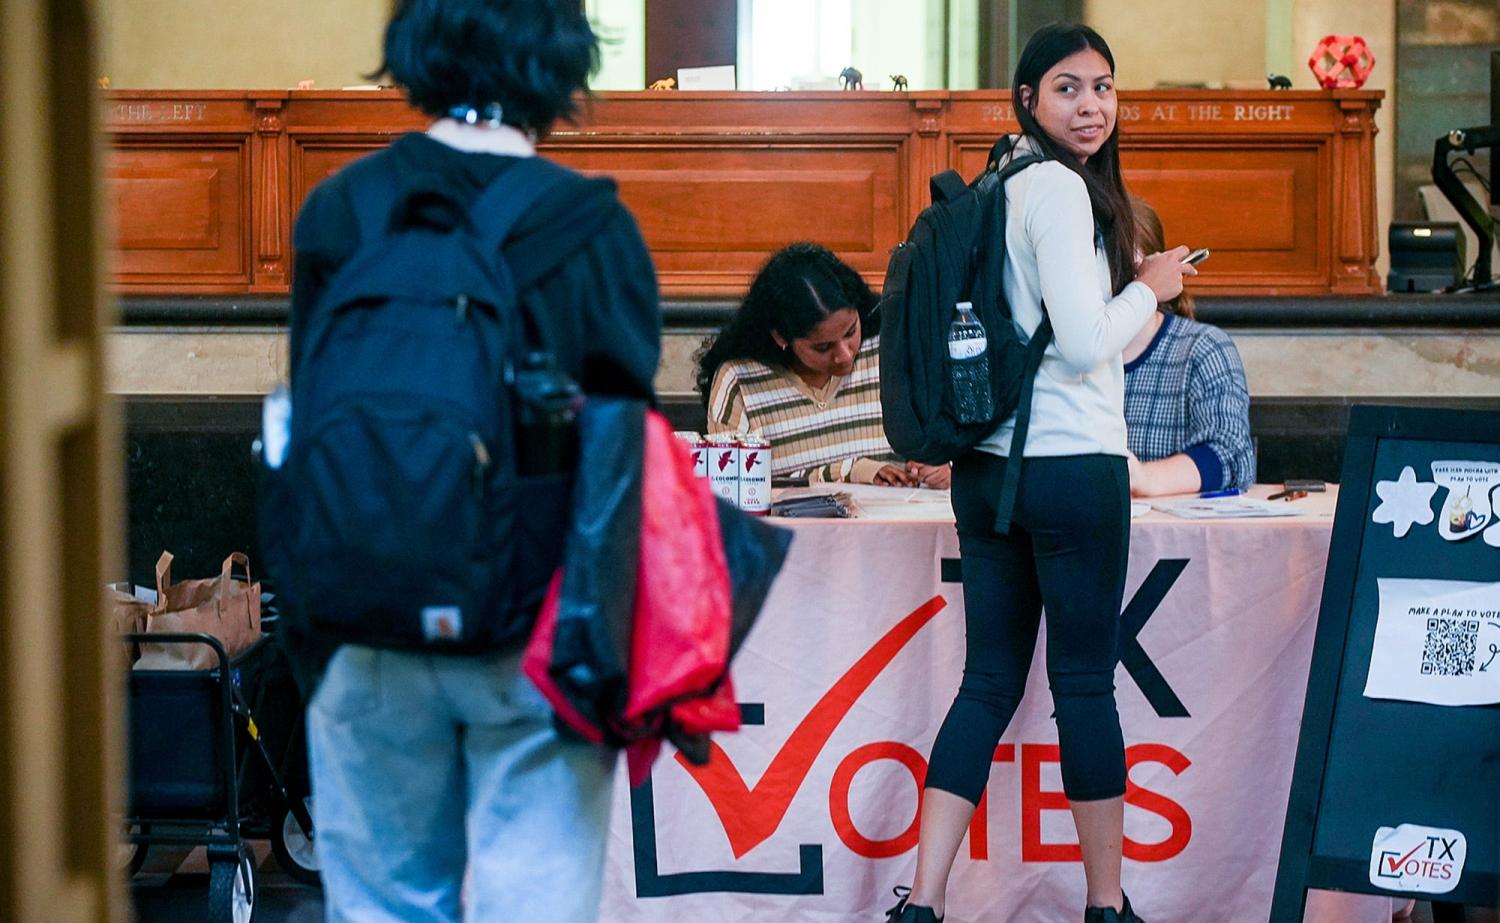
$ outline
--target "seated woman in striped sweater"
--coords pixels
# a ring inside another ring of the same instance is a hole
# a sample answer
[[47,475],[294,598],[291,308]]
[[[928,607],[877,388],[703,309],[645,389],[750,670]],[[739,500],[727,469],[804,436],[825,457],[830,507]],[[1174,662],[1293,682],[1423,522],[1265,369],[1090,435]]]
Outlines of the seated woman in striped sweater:
[[709,432],[755,432],[771,441],[773,477],[805,477],[811,482],[848,482],[948,488],[950,468],[902,462],[891,450],[883,430],[879,390],[878,317],[871,317],[878,299],[856,271],[823,246],[799,242],[776,252],[755,278],[740,309],[699,356],[697,383],[706,403]]

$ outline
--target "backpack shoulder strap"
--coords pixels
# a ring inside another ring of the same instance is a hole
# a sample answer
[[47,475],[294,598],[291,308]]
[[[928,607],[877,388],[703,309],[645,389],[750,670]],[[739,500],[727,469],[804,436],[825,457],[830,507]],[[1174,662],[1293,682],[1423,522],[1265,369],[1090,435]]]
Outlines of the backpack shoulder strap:
[[1034,332],[1026,348],[1024,368],[1008,459],[997,504],[995,530],[1001,534],[1008,534],[1012,522],[1018,492],[1020,472],[1024,459],[1024,448],[1028,432],[1034,384],[1044,352],[1052,340],[1052,326],[1043,304],[1043,319]]
[[[1045,351],[1053,338],[1052,326],[1043,301],[1041,322],[1033,332],[1026,349],[1010,450],[997,504],[995,530],[1001,534],[1008,534],[1011,527],[1018,493],[1021,469],[1024,462],[1024,449],[1028,433],[1035,380]],[[1030,153],[1014,159],[999,171],[1000,188],[1013,175],[1047,158]],[[996,195],[998,214],[1003,216],[1006,205],[1004,195]],[[1003,247],[1004,235],[1003,228],[998,235]]]
[[933,203],[944,203],[953,201],[970,192],[970,187],[955,170],[947,170],[933,176],[930,181],[930,187],[931,199]]
[[987,159],[987,169],[997,169],[1002,159],[1013,150],[1018,136],[1010,135],[1001,135],[992,147]]
[[1045,161],[1046,157],[1035,154],[1026,154],[1013,159],[1004,167],[999,170],[999,177],[1002,184],[1012,176],[1035,164]]
[[470,209],[470,218],[484,253],[496,253],[519,221],[541,200],[569,176],[567,170],[542,158],[533,156],[525,158],[501,173],[476,199]]

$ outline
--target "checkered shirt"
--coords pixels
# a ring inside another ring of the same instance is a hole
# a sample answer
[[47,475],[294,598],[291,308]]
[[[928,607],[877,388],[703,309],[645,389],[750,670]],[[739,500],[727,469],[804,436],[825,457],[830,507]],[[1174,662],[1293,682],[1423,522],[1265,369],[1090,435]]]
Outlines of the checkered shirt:
[[1230,337],[1219,328],[1167,313],[1155,338],[1140,357],[1125,366],[1125,416],[1130,450],[1142,461],[1152,461],[1185,452],[1198,466],[1203,490],[1249,487],[1255,480],[1256,458],[1248,421],[1249,397],[1242,361]]

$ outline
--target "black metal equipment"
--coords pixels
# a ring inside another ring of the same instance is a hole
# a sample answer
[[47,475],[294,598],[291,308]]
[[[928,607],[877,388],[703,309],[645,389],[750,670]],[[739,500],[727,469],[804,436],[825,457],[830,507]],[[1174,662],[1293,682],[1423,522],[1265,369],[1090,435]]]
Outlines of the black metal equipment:
[[232,661],[219,640],[206,634],[141,633],[120,635],[124,643],[207,645],[213,652],[216,665],[206,670],[132,670],[128,677],[128,720],[130,732],[129,803],[123,822],[127,847],[135,851],[126,864],[127,876],[137,871],[151,845],[206,845],[210,868],[209,899],[205,919],[213,923],[246,920],[253,911],[255,891],[253,858],[246,839],[269,837],[282,868],[301,881],[317,882],[317,864],[312,848],[313,834],[303,750],[295,746],[301,737],[301,711],[275,699],[279,686],[290,689],[290,676],[281,677],[277,639],[269,634]]
[[1463,284],[1467,273],[1466,242],[1458,224],[1450,222],[1396,222],[1390,224],[1388,240],[1390,267],[1386,289],[1391,292],[1430,292],[1447,290]]
[[[1477,291],[1494,287],[1491,255],[1495,240],[1496,221],[1489,209],[1475,199],[1460,180],[1449,161],[1450,155],[1459,152],[1471,155],[1482,149],[1490,149],[1500,146],[1500,125],[1453,129],[1435,141],[1432,174],[1434,182],[1458,212],[1461,218],[1476,234],[1479,243],[1473,275],[1461,282],[1459,291]],[[1491,198],[1496,194],[1492,189]]]

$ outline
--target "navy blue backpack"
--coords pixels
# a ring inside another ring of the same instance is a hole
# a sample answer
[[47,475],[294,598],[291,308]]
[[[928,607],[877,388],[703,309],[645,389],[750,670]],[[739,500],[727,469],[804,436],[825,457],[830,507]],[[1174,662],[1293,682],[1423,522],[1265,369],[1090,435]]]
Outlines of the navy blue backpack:
[[524,638],[561,554],[572,471],[523,478],[518,471],[515,378],[518,362],[540,346],[541,327],[526,315],[500,248],[515,224],[568,174],[564,169],[532,157],[506,169],[472,204],[451,202],[419,185],[399,194],[397,182],[360,184],[352,193],[361,236],[357,250],[325,287],[306,332],[292,380],[290,438],[282,466],[265,470],[260,519],[263,552],[284,604],[319,638],[385,647],[461,651],[493,650]]

